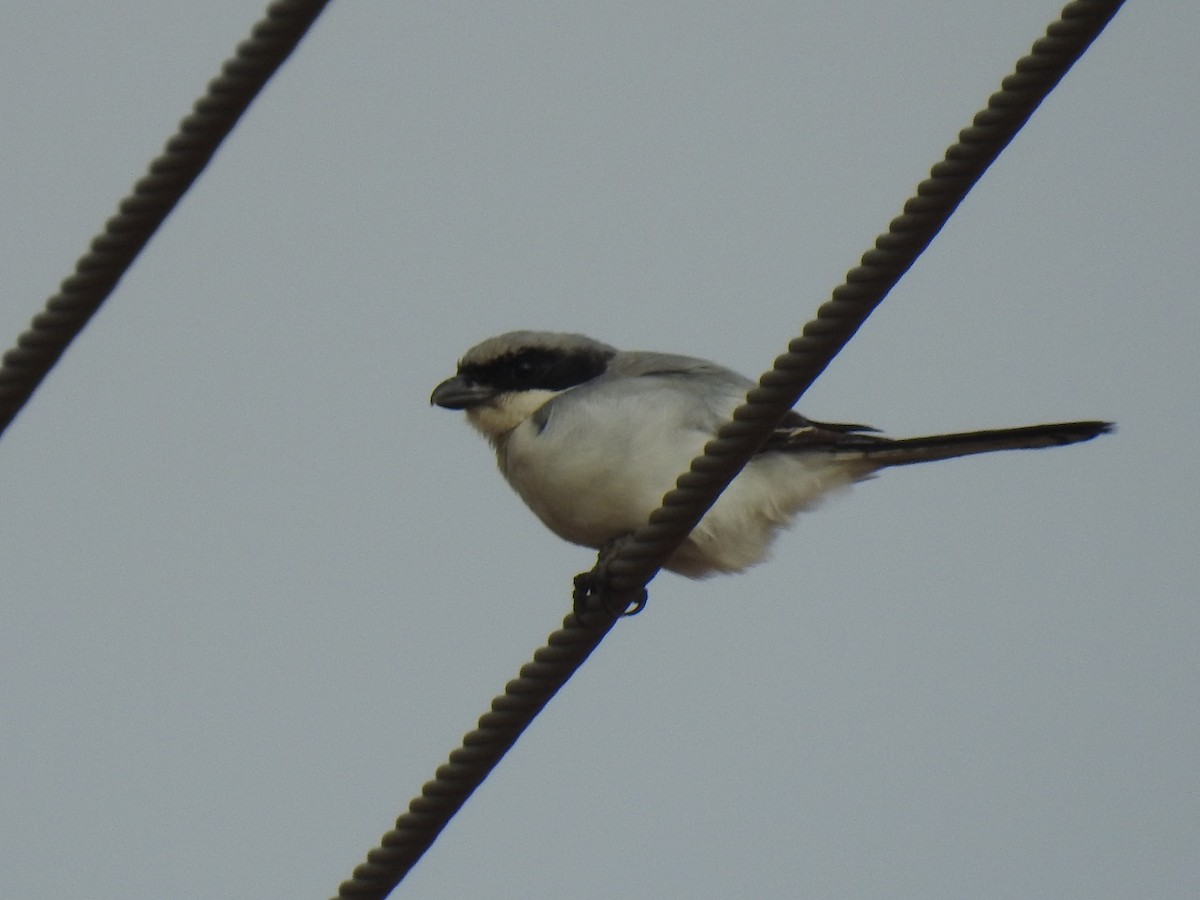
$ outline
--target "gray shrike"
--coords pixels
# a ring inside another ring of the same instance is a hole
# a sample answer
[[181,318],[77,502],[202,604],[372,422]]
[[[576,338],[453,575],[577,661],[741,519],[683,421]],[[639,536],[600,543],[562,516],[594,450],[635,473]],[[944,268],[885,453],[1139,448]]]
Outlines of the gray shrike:
[[[448,409],[465,410],[469,422],[493,443],[503,476],[544,524],[567,541],[597,549],[641,526],[755,383],[735,372],[702,359],[658,353],[621,351],[580,334],[516,331],[489,338],[466,352],[455,376],[436,386],[430,402]],[[889,467],[1008,449],[1040,448],[1086,441],[1111,430],[1110,422],[1086,421],[901,439],[884,438],[867,426],[818,423],[791,411],[664,566],[691,578],[742,570],[765,559],[776,534],[827,495]]]

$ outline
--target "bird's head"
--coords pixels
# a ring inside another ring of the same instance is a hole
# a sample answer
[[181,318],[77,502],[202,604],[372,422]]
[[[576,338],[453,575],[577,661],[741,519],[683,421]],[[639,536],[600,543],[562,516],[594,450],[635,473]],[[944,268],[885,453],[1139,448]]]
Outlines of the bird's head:
[[459,362],[456,375],[440,383],[432,392],[431,403],[448,409],[465,410],[470,422],[490,439],[497,440],[527,419],[556,394],[601,376],[617,351],[612,347],[583,335],[557,332],[515,331],[487,339],[468,350]]

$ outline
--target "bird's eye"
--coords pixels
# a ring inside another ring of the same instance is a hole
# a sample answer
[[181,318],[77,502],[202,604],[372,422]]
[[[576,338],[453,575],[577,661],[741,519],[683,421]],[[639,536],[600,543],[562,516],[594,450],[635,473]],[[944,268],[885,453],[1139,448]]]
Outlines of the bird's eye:
[[514,359],[512,366],[512,373],[518,378],[523,380],[531,377],[537,372],[537,366],[534,361],[526,357]]

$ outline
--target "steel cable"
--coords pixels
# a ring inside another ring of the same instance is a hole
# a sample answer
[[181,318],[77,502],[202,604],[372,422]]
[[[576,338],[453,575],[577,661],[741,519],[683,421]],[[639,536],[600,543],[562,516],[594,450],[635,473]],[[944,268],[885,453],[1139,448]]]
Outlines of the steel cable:
[[[889,227],[807,325],[734,415],[733,422],[723,426],[645,525],[600,562],[592,573],[601,601],[633,601],[771,431],[920,255],[969,191],[1055,85],[1115,15],[1123,0],[1078,0],[1067,5],[1016,68],[950,148]],[[383,900],[397,885],[542,708],[601,641],[613,625],[612,602],[600,602],[595,627],[589,627],[573,614],[493,703],[491,709],[410,804],[409,809],[338,891],[338,899]]]
[[437,768],[434,779],[425,784],[395,825],[367,855],[367,861],[355,868],[351,878],[340,885],[337,898],[382,899],[399,883],[546,704],[601,642],[616,620],[611,616],[600,627],[588,627],[572,614],[565,619],[561,629],[551,634],[547,643],[492,702],[489,712],[480,717],[477,728],[464,736],[461,747],[451,752],[447,763]]
[[0,435],[4,432],[64,352],[115,288],[121,278],[206,165],[253,100],[292,52],[329,0],[280,0],[272,3],[207,88],[147,170],[79,260],[72,275],[66,278],[0,363]]
[[646,524],[601,559],[588,577],[601,603],[622,605],[642,597],[646,585],[788,412],[927,247],[971,189],[1051,91],[1117,12],[1124,0],[1079,0],[1069,3],[1008,77],[932,170],[894,220],[829,299],[759,381],[758,386],[679,479]]

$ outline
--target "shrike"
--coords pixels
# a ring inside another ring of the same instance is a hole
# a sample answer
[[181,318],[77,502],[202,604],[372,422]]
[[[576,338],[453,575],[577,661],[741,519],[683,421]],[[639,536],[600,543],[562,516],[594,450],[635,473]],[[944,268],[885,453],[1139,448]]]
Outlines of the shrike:
[[[597,549],[641,526],[755,383],[733,371],[702,359],[658,353],[622,351],[579,334],[518,331],[495,336],[469,349],[459,363],[456,375],[435,387],[430,402],[447,409],[465,410],[469,422],[492,442],[504,477],[541,521],[564,540]],[[827,495],[889,467],[1008,449],[1032,449],[1086,441],[1112,429],[1110,422],[1086,421],[901,439],[884,438],[867,426],[817,423],[792,411],[664,566],[692,578],[740,571],[765,559],[776,534]]]

